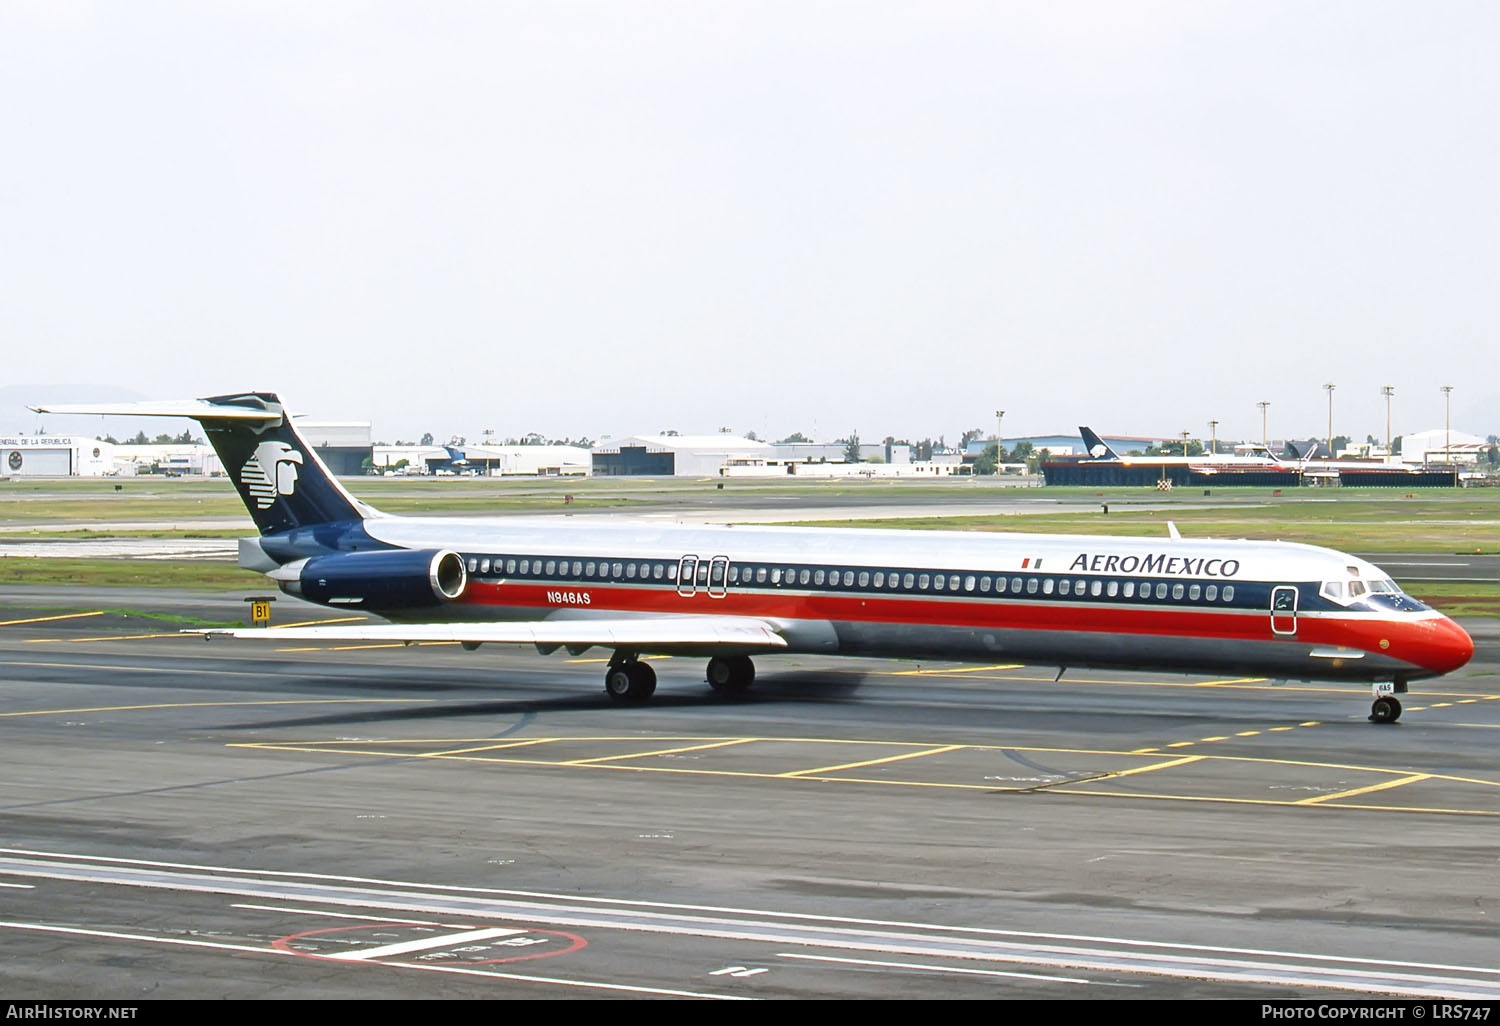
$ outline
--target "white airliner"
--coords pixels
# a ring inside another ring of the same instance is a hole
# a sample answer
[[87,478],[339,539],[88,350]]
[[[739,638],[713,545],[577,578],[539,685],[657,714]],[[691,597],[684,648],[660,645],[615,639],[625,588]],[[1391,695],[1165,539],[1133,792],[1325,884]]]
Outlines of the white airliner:
[[1102,667],[1366,682],[1373,688],[1372,720],[1395,722],[1408,681],[1452,672],[1471,659],[1474,644],[1462,627],[1406,594],[1377,566],[1337,551],[1293,543],[954,532],[567,523],[524,525],[500,519],[401,517],[382,514],[347,493],[296,431],[275,394],[249,393],[178,402],[34,407],[40,413],[188,416],[200,422],[262,533],[240,541],[240,566],[263,572],[287,593],[337,609],[369,610],[392,623],[215,632],[246,638],[513,644],[579,653],[596,646],[611,650],[604,688],[617,701],[645,701],[656,687],[646,654],[706,657],[708,683],[725,693],[745,689],[755,677],[752,657],[791,653],[1021,662],[1064,667]]

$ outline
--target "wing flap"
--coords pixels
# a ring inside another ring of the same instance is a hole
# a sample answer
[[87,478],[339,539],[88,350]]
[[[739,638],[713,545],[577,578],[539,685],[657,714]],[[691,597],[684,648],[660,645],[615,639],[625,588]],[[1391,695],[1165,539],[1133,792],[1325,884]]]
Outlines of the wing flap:
[[770,623],[750,618],[707,616],[683,616],[652,618],[584,618],[546,621],[398,624],[387,623],[279,628],[207,629],[184,631],[210,637],[223,636],[245,639],[283,641],[455,642],[470,644],[494,643],[576,648],[597,646],[658,651],[673,648],[737,648],[773,650],[787,647],[787,643]]

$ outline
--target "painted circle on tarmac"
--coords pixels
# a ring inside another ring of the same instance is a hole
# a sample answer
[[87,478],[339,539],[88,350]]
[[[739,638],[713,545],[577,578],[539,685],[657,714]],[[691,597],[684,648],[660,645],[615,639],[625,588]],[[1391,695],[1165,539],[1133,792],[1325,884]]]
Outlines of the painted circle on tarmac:
[[271,942],[274,949],[298,956],[322,960],[391,965],[448,966],[471,966],[494,965],[566,955],[588,946],[585,938],[559,931],[507,927],[392,922],[325,928],[289,935]]

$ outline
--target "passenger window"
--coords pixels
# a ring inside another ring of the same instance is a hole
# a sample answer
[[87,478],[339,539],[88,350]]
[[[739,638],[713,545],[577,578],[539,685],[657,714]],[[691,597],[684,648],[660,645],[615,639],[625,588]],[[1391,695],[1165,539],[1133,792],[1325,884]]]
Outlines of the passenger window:
[[811,582],[812,576],[811,571],[803,568],[797,576],[799,583],[803,585],[807,585]]
[[1234,597],[1234,587],[1231,585],[1225,585],[1223,589],[1223,601],[1227,603],[1232,602]]
[[556,562],[553,560],[547,560],[545,568],[545,576],[551,577],[555,575]]
[[930,577],[928,574],[924,573],[919,575],[918,580],[918,586],[919,590],[925,590],[928,588]]
[[480,573],[488,573],[490,569],[491,563],[490,559],[486,558],[480,562]]
[[[913,587],[915,579],[914,574],[909,572],[904,575],[902,581],[904,588],[909,589]],[[924,581],[924,588],[925,586],[925,579]]]
[[1002,576],[997,576],[995,579],[995,588],[996,594],[1003,594],[1006,590],[1006,579]]
[[[821,569],[817,569],[813,575],[813,584],[820,586],[824,584],[825,572]],[[806,573],[804,570],[804,578]]]
[[884,580],[885,576],[883,572],[875,572],[873,579],[873,587],[878,589],[884,587]]
[[943,575],[938,574],[934,576],[933,585],[934,590],[939,591],[943,591],[945,586]]
[[1119,582],[1114,580],[1107,581],[1107,595],[1112,598],[1117,596],[1119,589]]
[[467,562],[467,568],[470,574],[476,572],[478,563],[477,558],[471,557]]
[[636,576],[637,565],[633,562],[626,565],[626,577],[632,579]]
[[1072,588],[1072,581],[1069,579],[1062,579],[1059,583],[1059,594],[1063,596],[1067,596],[1071,594]]
[[1167,590],[1167,585],[1163,582],[1155,584],[1155,597],[1160,600],[1166,598]]
[[519,570],[520,574],[525,575],[529,574],[529,561],[523,559],[520,563],[520,568]]
[[1038,579],[1034,577],[1027,579],[1026,590],[1028,594],[1035,594],[1038,589]]
[[623,573],[623,564],[619,562],[615,562],[612,566],[612,576],[616,578],[622,577]]
[[868,587],[870,578],[869,572],[863,571],[858,574],[858,585],[861,589]]
[[771,583],[778,586],[781,582],[782,572],[780,568],[773,568],[770,573]]
[[1131,598],[1134,596],[1135,588],[1135,581],[1125,581],[1123,587],[1123,597],[1127,598]]
[[956,591],[960,588],[960,575],[954,574],[949,577],[948,585],[950,590]]
[[845,570],[843,573],[843,584],[845,587],[849,587],[853,586],[854,580],[854,572]]
[[1051,595],[1054,590],[1054,580],[1050,577],[1042,580],[1042,593],[1045,595]]
[[991,590],[991,579],[989,576],[980,577],[980,591],[983,593],[989,593]]
[[1010,591],[1013,593],[1020,593],[1022,589],[1022,578],[1017,577],[1010,579]]
[[508,559],[506,563],[506,574],[515,574],[517,563],[515,559]]
[[976,585],[976,576],[970,575],[965,577],[964,582],[964,590],[967,592],[974,592]]
[[1172,598],[1175,600],[1180,600],[1183,596],[1184,586],[1179,583],[1172,586]]
[[761,584],[765,583],[768,575],[766,567],[761,566],[756,569],[756,583]]
[[1205,590],[1205,599],[1211,602],[1217,599],[1218,588],[1217,585],[1209,584]]
[[1191,601],[1197,601],[1200,596],[1200,586],[1196,583],[1190,586],[1188,596]]
[[1091,582],[1090,592],[1093,597],[1098,597],[1102,594],[1103,586],[1103,581],[1096,579]]

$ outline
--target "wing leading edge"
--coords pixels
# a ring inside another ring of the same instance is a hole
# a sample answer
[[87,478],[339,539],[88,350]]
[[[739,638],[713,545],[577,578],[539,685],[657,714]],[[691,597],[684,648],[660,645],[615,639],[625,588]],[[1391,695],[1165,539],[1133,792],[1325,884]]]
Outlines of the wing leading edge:
[[661,653],[695,653],[728,650],[736,652],[773,651],[787,648],[787,642],[770,623],[750,618],[707,616],[682,616],[651,618],[587,618],[546,621],[396,624],[391,623],[273,628],[186,630],[209,639],[220,636],[244,639],[286,641],[353,641],[399,643],[447,642],[474,645],[486,643],[532,645],[546,652],[562,647],[576,653],[595,646]]

